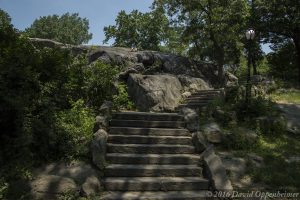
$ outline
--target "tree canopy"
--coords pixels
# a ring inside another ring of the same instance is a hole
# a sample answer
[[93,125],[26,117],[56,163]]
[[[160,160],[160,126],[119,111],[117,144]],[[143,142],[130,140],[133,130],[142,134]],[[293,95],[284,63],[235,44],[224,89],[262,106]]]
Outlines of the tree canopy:
[[103,42],[106,43],[111,39],[115,39],[114,40],[113,46],[130,47],[136,47],[139,49],[158,50],[162,42],[166,42],[167,38],[168,30],[168,20],[161,10],[155,10],[151,12],[146,13],[142,13],[137,10],[133,10],[132,12],[128,14],[124,11],[120,11],[116,19],[116,24],[104,27],[104,32],[106,37]]
[[239,60],[242,44],[240,39],[244,36],[245,24],[249,11],[246,0],[238,1],[232,1],[228,0],[224,1],[219,0],[215,1],[211,0],[176,1],[170,0],[160,0],[153,3],[157,7],[163,7],[166,11],[172,20],[173,24],[183,27],[184,31],[183,32],[182,37],[188,44],[189,50],[193,57],[203,60],[215,61],[218,66],[218,71],[220,79],[223,77],[223,68],[225,64],[237,63]]
[[31,26],[25,30],[26,34],[30,37],[35,37],[47,39],[52,39],[64,43],[72,44],[76,45],[88,42],[92,37],[92,35],[89,31],[89,19],[79,17],[78,13],[69,14],[71,13],[67,13],[60,16],[58,15],[52,15],[41,17],[35,20]]
[[298,75],[298,81],[300,85],[300,2],[292,0],[256,0],[255,3],[255,8],[257,11],[258,18],[257,25],[258,30],[262,32],[263,37],[264,37],[266,42],[270,42],[273,44],[287,47],[281,44],[293,43],[297,55]]

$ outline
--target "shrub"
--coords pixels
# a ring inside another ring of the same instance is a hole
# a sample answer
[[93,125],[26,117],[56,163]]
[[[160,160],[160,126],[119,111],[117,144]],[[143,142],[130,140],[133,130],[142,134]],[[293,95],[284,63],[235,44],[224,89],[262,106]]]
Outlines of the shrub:
[[94,108],[100,108],[104,100],[112,100],[112,97],[115,92],[114,79],[115,81],[116,76],[118,73],[118,69],[109,65],[105,64],[100,61],[98,61],[87,67],[86,68],[84,72],[85,79],[85,83],[84,86],[87,93],[87,104]]
[[134,104],[129,98],[129,96],[127,91],[127,87],[124,83],[122,83],[117,86],[118,94],[113,96],[113,101],[114,109],[117,110],[125,109],[128,110],[133,110],[134,108]]
[[53,134],[53,138],[51,138],[51,142],[55,145],[57,153],[62,155],[60,157],[70,158],[74,158],[88,155],[87,148],[90,141],[92,137],[92,131],[94,123],[95,116],[94,115],[89,108],[86,108],[82,99],[72,103],[71,109],[66,110],[56,113],[55,118],[55,134]]

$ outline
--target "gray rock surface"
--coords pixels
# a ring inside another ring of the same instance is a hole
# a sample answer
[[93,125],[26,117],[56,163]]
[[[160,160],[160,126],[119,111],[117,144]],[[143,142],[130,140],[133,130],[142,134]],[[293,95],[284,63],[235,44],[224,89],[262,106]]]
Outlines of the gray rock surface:
[[192,141],[195,147],[197,152],[200,153],[204,151],[207,147],[207,142],[202,132],[198,131],[193,133],[192,134]]
[[82,195],[87,197],[94,196],[97,194],[99,194],[101,191],[101,184],[98,178],[99,177],[94,176],[90,176],[90,178],[89,176],[83,184],[82,183],[81,189],[81,193]]
[[109,118],[105,116],[99,115],[100,116],[96,116],[95,123],[94,122],[93,132],[95,133],[100,129],[102,129],[107,130],[107,129],[109,125]]
[[178,106],[181,99],[181,91],[182,87],[177,77],[170,75],[150,75],[130,74],[127,82],[129,95],[131,96],[137,108],[142,111],[173,111]]
[[41,175],[31,182],[31,194],[34,199],[58,199],[59,195],[61,195],[67,192],[76,193],[78,189],[76,184],[74,180],[72,179],[54,175]]
[[231,182],[228,178],[226,172],[225,168],[219,156],[216,155],[214,149],[213,145],[211,145],[201,154],[205,167],[205,173],[211,181],[213,189],[219,191],[232,191],[233,189]]
[[239,133],[243,134],[243,135],[248,143],[250,144],[254,144],[257,141],[258,137],[258,136],[255,131],[242,127],[238,127],[236,131]]
[[104,102],[101,106],[99,110],[102,115],[107,117],[111,117],[112,113],[112,111],[113,103],[110,101],[104,101]]
[[75,182],[81,185],[82,184],[86,181],[86,179],[92,176],[100,177],[100,172],[94,168],[89,164],[85,163],[81,161],[75,161],[71,163],[60,162],[58,163],[51,163],[43,166],[35,170],[35,174],[38,175],[55,175],[73,179]]
[[107,140],[108,136],[107,132],[103,129],[99,129],[94,135],[91,143],[91,147],[92,159],[93,163],[101,170],[102,170],[105,168],[106,160],[105,160],[107,144]]
[[[164,53],[152,51],[133,51],[129,48],[115,47],[81,45],[77,46],[60,43],[52,40],[36,38],[31,38],[32,43],[36,46],[41,47],[51,47],[49,48],[57,47],[69,49],[76,55],[84,53],[88,53],[89,63],[91,63],[100,60],[106,63],[114,65],[123,66],[123,75],[119,78],[126,79],[129,73],[152,74],[163,73],[167,73],[175,75],[186,75],[191,77],[200,78],[204,80],[208,85],[218,85],[217,69],[216,65],[211,63],[203,62],[192,60],[186,57],[180,56],[174,54]],[[140,67],[135,67],[138,65]]]
[[186,124],[186,128],[191,132],[198,131],[199,129],[199,114],[193,109],[186,107],[182,107],[180,110],[179,114],[184,116],[184,120]]
[[214,122],[208,124],[205,124],[203,127],[203,132],[208,142],[213,143],[215,144],[223,142],[222,141],[222,131],[218,124]]
[[178,78],[181,83],[182,87],[183,85],[183,90],[187,92],[191,92],[192,93],[197,92],[201,90],[206,90],[211,89],[211,86],[201,78],[197,78],[185,75],[178,75]]

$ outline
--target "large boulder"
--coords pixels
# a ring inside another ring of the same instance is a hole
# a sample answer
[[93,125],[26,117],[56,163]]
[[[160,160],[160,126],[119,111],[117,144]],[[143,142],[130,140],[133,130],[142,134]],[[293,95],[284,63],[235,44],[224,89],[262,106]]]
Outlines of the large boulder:
[[148,75],[134,74],[130,74],[127,82],[128,88],[128,92],[135,104],[138,109],[142,111],[173,111],[179,105],[181,98],[181,93],[182,87],[177,77],[168,74],[162,75]]
[[102,170],[105,168],[106,162],[105,155],[106,157],[106,148],[108,135],[106,131],[103,129],[99,129],[94,135],[91,143],[91,147],[92,159],[93,163],[101,170]]
[[[80,45],[79,46],[60,43],[52,40],[35,38],[31,38],[33,45],[38,48],[48,47],[53,48],[57,47],[71,50],[72,53],[76,55],[81,54],[88,54],[89,65],[90,64],[96,61],[100,61],[115,66],[121,67],[122,71],[119,78],[123,80],[128,78],[129,73],[151,74],[166,73],[176,75],[186,75],[191,77],[200,78],[209,84],[214,85],[218,85],[217,66],[212,63],[197,61],[181,56],[169,53],[165,53],[153,51],[132,51],[130,48],[116,47]],[[230,81],[235,78],[230,77]]]
[[213,143],[215,144],[223,142],[222,141],[222,131],[220,127],[217,123],[213,122],[211,123],[205,124],[203,127],[203,132],[208,142]]
[[213,190],[220,191],[224,191],[231,192],[233,189],[230,179],[227,176],[225,167],[222,162],[222,161],[219,156],[215,154],[214,148],[211,144],[201,155],[202,159],[203,157],[204,167],[204,172],[205,174],[211,182],[213,189]]
[[179,80],[181,83],[183,87],[184,91],[195,93],[193,92],[197,92],[201,90],[206,90],[211,89],[211,85],[203,80],[202,78],[197,78],[185,75],[178,75]]
[[186,107],[182,107],[179,113],[181,115],[183,115],[185,123],[186,123],[186,128],[190,131],[192,132],[200,130],[199,129],[199,114],[193,109]]
[[82,196],[90,197],[91,196],[95,196],[95,195],[100,193],[101,191],[101,184],[98,178],[99,177],[93,176],[89,176],[91,177],[88,177],[82,185],[81,188],[81,192]]

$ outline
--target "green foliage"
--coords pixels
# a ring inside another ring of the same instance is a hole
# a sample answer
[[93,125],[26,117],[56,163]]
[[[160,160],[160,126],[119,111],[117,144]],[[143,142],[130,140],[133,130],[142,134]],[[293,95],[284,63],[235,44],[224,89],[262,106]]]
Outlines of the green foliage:
[[25,30],[26,34],[30,37],[35,37],[39,38],[52,39],[63,43],[79,45],[78,44],[86,43],[92,38],[92,34],[88,33],[89,27],[89,21],[85,18],[81,18],[78,13],[71,14],[67,13],[60,16],[56,15],[52,15],[41,17],[35,20],[31,26]]
[[249,104],[246,104],[244,98],[235,105],[235,111],[236,109],[238,119],[243,120],[251,119],[256,118],[261,116],[265,116],[270,115],[275,112],[274,108],[274,104],[272,101],[268,100],[261,96],[259,96],[255,98],[251,98]]
[[298,75],[297,72],[297,57],[296,52],[294,48],[294,44],[292,42],[288,42],[281,45],[279,45],[275,48],[274,49],[275,51],[268,54],[267,57],[268,63],[270,66],[270,75],[271,75],[284,81],[284,82],[288,82],[295,83],[297,80]]
[[[300,37],[299,39],[300,31],[300,5],[299,1],[287,0],[258,0],[255,6],[258,20],[257,23],[257,28],[261,34],[265,41],[272,43],[277,48],[276,46],[283,46],[283,49],[274,54],[271,54],[271,59],[268,60],[272,66],[277,68],[282,67],[284,75],[285,74],[284,70],[290,66],[295,65],[295,56],[296,54],[298,71],[295,75],[297,74],[298,80],[299,85],[300,83]],[[291,79],[295,77],[292,73],[293,69],[291,71]],[[287,79],[290,77],[283,77]]]
[[113,81],[114,81],[117,74],[119,72],[117,68],[103,63],[100,61],[98,61],[89,66],[90,67],[85,68],[84,74],[86,83],[83,85],[85,85],[85,89],[87,92],[87,103],[91,106],[95,108],[100,108],[104,100],[112,100],[112,96],[113,96],[115,85],[114,87]]
[[255,168],[253,167],[249,169],[249,174],[253,177],[254,181],[266,184],[270,186],[271,188],[284,190],[298,192],[300,185],[300,165],[296,162],[292,163],[288,163],[285,159],[298,154],[300,147],[299,137],[295,136],[291,137],[283,133],[275,136],[271,135],[267,135],[260,137],[259,142],[257,146],[253,151],[264,158],[264,166],[261,168]]
[[287,103],[300,104],[300,91],[298,90],[294,90],[290,89],[292,90],[278,90],[273,92],[270,96],[273,101],[281,103]]
[[243,128],[235,127],[234,128],[228,131],[225,130],[225,133],[226,137],[224,137],[224,141],[222,144],[223,148],[233,150],[249,150],[254,148],[258,145],[255,143],[254,143],[247,138],[246,134],[248,134],[243,131]]
[[137,47],[138,49],[155,50],[160,50],[160,44],[166,40],[166,34],[168,31],[168,19],[161,10],[155,10],[151,12],[146,13],[142,13],[137,10],[133,10],[132,12],[128,14],[124,11],[120,11],[116,19],[116,25],[109,26],[104,28],[106,39],[102,42],[107,43],[111,39],[115,39],[114,46],[129,47]]
[[129,98],[128,91],[127,93],[127,88],[126,84],[122,83],[120,84],[119,84],[117,88],[118,92],[116,96],[115,94],[113,97],[113,103],[114,109],[119,110],[125,109],[126,110],[133,110],[134,108],[134,104]]
[[78,101],[71,103],[71,109],[60,111],[55,114],[55,131],[52,137],[50,142],[56,147],[57,155],[59,157],[74,158],[82,156],[85,157],[88,155],[88,145],[92,137],[92,131],[94,123],[95,116],[90,109],[85,107],[83,99]]
[[192,57],[198,59],[211,61],[215,61],[218,65],[219,69],[219,76],[221,81],[223,74],[223,66],[226,65],[238,64],[242,46],[241,38],[244,38],[245,23],[249,14],[249,9],[247,1],[212,1],[208,0],[194,1],[182,1],[162,0],[155,2],[155,6],[164,8],[172,19],[173,23],[178,26],[183,28],[182,40],[186,42]]
[[[94,121],[94,115],[91,110],[100,106],[105,98],[112,101],[114,76],[119,72],[117,68],[99,62],[88,66],[85,56],[74,58],[68,50],[56,48],[44,48],[36,49],[24,35],[20,36],[10,23],[8,15],[0,10],[0,33],[1,37],[0,46],[0,127],[1,131],[0,138],[0,178],[0,196],[6,198],[12,192],[11,183],[17,180],[28,181],[31,177],[30,171],[33,166],[45,161],[80,158],[88,155],[88,145],[92,135],[92,125]],[[19,199],[21,194],[14,194],[13,199]]]

